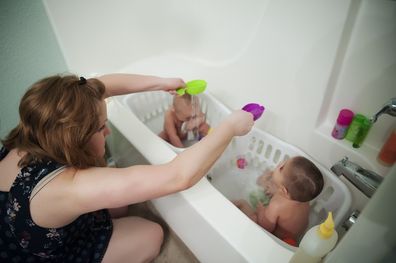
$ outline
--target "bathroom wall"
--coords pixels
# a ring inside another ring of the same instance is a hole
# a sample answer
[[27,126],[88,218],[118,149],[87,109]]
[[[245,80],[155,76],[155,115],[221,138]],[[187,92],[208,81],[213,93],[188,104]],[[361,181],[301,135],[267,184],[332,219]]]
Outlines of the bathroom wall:
[[42,1],[14,0],[2,0],[0,3],[0,23],[1,41],[0,56],[1,60],[0,69],[0,103],[1,107],[0,116],[0,138],[4,138],[9,131],[17,124],[19,119],[18,112],[18,107],[20,99],[24,92],[32,83],[41,78],[49,75],[66,71],[67,67],[50,24],[43,5]]
[[288,1],[284,0],[216,1],[170,0],[164,1],[144,0],[110,2],[103,0],[43,0],[68,66],[74,72],[81,74],[105,73],[124,70],[139,73],[182,76],[188,80],[192,77],[205,79],[209,82],[208,88],[215,96],[231,108],[239,108],[248,102],[258,102],[266,105],[266,111],[262,119],[257,122],[257,126],[302,149],[328,167],[346,155],[352,160],[383,175],[388,172],[388,168],[377,164],[375,157],[390,131],[396,124],[395,119],[385,115],[375,124],[361,149],[353,149],[349,142],[336,140],[329,136],[339,110],[345,107],[370,116],[390,98],[395,96],[396,60],[394,45],[396,38],[396,1],[321,0]]

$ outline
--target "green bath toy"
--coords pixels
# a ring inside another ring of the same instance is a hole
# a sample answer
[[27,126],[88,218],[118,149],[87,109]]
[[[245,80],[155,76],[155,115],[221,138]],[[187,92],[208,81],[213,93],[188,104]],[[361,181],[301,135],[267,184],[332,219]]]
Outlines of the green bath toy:
[[266,206],[269,204],[271,198],[262,190],[255,190],[257,191],[252,191],[249,195],[249,201],[251,205],[255,210],[259,202]]
[[206,88],[207,84],[205,80],[193,80],[188,82],[187,82],[185,87],[184,88],[180,88],[176,90],[176,93],[181,96],[187,93],[191,95],[196,95],[203,92]]

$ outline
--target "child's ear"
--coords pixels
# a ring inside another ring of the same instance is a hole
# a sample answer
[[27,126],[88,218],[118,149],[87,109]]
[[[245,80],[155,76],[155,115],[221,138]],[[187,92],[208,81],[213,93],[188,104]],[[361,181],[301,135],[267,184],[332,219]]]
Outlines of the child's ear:
[[280,190],[283,194],[289,198],[290,198],[289,192],[288,191],[285,186],[282,185],[280,188]]

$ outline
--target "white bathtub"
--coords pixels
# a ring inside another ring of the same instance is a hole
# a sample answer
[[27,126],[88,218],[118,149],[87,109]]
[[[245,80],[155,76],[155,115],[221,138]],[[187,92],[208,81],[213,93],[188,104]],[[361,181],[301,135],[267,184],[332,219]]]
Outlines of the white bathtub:
[[[254,129],[249,135],[238,139],[230,146],[216,164],[209,174],[212,179],[212,184],[205,178],[192,188],[185,191],[154,200],[153,204],[170,226],[201,262],[288,262],[293,252],[294,248],[275,237],[254,223],[236,208],[227,198],[231,198],[228,187],[234,183],[222,167],[230,164],[235,147],[239,148],[238,153],[248,154],[248,149],[243,149],[244,145],[252,150],[250,158],[257,152],[257,146],[246,140],[253,136],[262,137],[262,131]],[[170,97],[165,92],[135,94],[113,98],[108,101],[108,117],[111,122],[142,155],[152,164],[160,164],[172,160],[181,149],[176,148],[165,142],[156,135],[162,128],[162,114],[170,102]],[[313,203],[311,225],[323,219],[324,212],[330,209],[334,212],[335,221],[337,225],[342,221],[350,207],[351,199],[348,190],[331,172],[318,164],[325,176],[326,185],[332,185],[332,198],[338,197],[338,206],[334,207],[335,202],[327,202],[318,197]],[[306,154],[294,147],[281,142],[274,137],[267,134],[266,140],[272,139],[273,153],[266,157],[262,155],[256,158],[257,163],[274,165],[282,159],[288,156]],[[215,126],[230,111],[211,95],[206,94],[201,97],[203,110],[208,113],[208,121],[211,126]],[[278,155],[276,161],[274,156],[277,149],[284,149],[284,153]],[[328,198],[328,192],[326,187],[321,196]]]

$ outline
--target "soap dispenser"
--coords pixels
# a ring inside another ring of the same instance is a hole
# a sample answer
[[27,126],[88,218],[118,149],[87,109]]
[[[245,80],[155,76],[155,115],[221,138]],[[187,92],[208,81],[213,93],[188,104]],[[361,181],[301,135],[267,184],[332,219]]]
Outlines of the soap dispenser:
[[332,216],[332,212],[329,212],[326,220],[321,224],[315,226],[308,230],[302,239],[300,243],[299,247],[289,262],[292,263],[314,263],[318,262],[328,253],[333,249],[336,244],[338,238],[338,234],[334,229],[334,222]]

